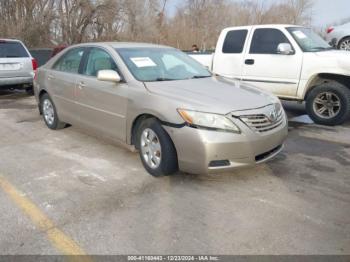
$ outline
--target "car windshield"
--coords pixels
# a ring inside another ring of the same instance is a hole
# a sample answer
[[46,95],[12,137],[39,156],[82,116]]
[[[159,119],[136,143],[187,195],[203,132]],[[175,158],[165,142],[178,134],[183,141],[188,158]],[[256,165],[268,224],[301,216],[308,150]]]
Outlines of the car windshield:
[[164,81],[168,81],[189,79],[211,77],[211,73],[203,66],[184,53],[175,49],[169,48],[118,48],[116,50],[120,55],[130,71],[137,80],[145,82]]
[[24,48],[21,43],[17,42],[5,41],[0,41],[0,58],[12,58],[23,57],[27,57],[29,56],[25,49]]
[[319,35],[314,32],[309,28],[297,27],[289,27],[287,29],[304,52],[316,52],[320,51],[329,50],[333,48],[325,42]]

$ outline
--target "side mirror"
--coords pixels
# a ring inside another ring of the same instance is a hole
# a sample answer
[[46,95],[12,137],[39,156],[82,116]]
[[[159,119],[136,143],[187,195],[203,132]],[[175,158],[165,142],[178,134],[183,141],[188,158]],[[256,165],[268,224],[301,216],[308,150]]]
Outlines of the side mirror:
[[290,55],[294,54],[294,52],[291,45],[288,43],[280,43],[277,48],[277,53],[279,54],[286,55]]
[[97,75],[97,79],[101,81],[116,82],[121,82],[121,78],[119,74],[116,71],[112,70],[100,70]]

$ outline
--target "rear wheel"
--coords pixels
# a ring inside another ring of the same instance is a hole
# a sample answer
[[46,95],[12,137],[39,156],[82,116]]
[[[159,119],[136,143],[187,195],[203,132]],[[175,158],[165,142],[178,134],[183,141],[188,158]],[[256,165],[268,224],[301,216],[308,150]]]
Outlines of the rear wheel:
[[320,85],[312,89],[308,95],[306,101],[306,109],[310,117],[315,123],[324,125],[328,125],[332,126],[341,124],[349,118],[350,114],[350,90],[345,86],[339,83],[335,82],[328,82]]
[[343,39],[339,42],[338,49],[348,51],[350,51],[350,37],[347,37]]
[[152,118],[143,121],[139,126],[137,132],[137,147],[139,150],[140,157],[144,167],[151,175],[157,177],[166,175],[170,175],[174,173],[178,170],[178,163],[176,150],[171,139],[167,133],[156,119]]
[[40,106],[43,117],[46,124],[49,128],[55,130],[64,128],[66,125],[66,123],[60,121],[57,114],[56,108],[52,100],[49,96],[48,94],[45,94],[41,96],[40,102]]

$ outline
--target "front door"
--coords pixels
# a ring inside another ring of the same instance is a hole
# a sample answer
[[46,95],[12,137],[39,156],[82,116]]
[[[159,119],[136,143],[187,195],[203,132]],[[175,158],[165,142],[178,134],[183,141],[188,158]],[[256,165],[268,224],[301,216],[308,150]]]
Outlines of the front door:
[[117,66],[111,55],[104,49],[93,47],[88,52],[82,74],[77,81],[76,98],[81,124],[96,131],[101,135],[125,142],[126,140],[126,113],[128,97],[128,89],[127,84],[123,82],[117,83],[113,82],[99,81],[97,78],[98,71],[103,70],[114,70],[118,72]]
[[[251,83],[258,87],[272,92],[281,97],[292,97],[296,96],[302,64],[302,53],[300,49],[292,45],[285,33],[278,29],[272,28],[256,28],[251,37],[251,43],[246,53],[243,64],[242,81]],[[290,43],[295,52],[289,55],[277,54],[277,48],[280,43]]]

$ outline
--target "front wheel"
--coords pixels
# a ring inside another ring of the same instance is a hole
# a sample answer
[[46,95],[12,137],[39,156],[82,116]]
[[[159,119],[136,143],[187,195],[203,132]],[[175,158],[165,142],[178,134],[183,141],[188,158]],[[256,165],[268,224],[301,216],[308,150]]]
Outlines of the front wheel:
[[349,118],[350,114],[350,90],[345,86],[339,83],[335,82],[328,82],[320,85],[312,89],[308,95],[306,101],[306,109],[311,119],[317,124],[327,125],[331,126],[338,125],[343,123]]
[[350,51],[350,37],[345,37],[347,38],[342,39],[339,44],[338,47],[341,50]]
[[174,173],[178,170],[178,163],[176,150],[173,143],[171,139],[167,133],[156,119],[151,118],[143,121],[140,125],[137,131],[137,147],[139,150],[140,157],[144,167],[151,175],[157,177],[161,176],[170,175]]

